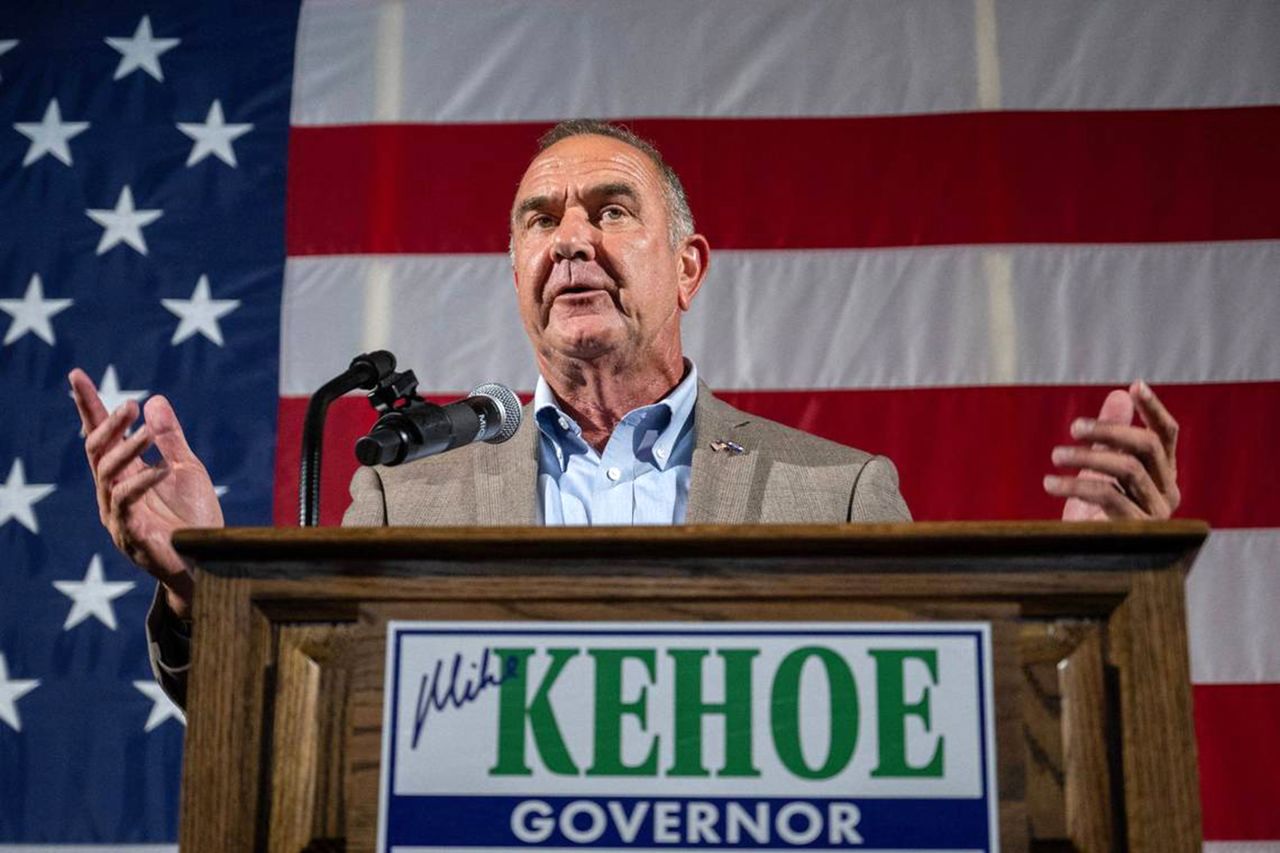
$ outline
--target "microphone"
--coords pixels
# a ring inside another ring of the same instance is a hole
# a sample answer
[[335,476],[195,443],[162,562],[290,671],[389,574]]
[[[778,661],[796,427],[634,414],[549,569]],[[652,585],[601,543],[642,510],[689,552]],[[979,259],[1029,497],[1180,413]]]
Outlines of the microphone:
[[371,431],[356,442],[355,452],[362,465],[396,465],[427,456],[435,455],[478,441],[494,444],[505,442],[517,432],[522,418],[520,403],[514,393],[503,385],[490,383],[476,387],[467,398],[441,406],[419,400],[388,412],[378,419]]

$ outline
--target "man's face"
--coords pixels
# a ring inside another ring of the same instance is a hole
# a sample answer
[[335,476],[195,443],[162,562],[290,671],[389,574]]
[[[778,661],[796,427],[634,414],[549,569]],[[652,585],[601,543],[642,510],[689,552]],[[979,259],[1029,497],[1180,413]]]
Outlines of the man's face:
[[541,365],[605,358],[623,370],[680,363],[679,317],[689,306],[706,269],[706,241],[698,235],[673,248],[669,238],[669,215],[658,170],[644,153],[620,141],[594,134],[563,139],[540,154],[529,166],[518,189],[512,216],[515,283],[522,319]]

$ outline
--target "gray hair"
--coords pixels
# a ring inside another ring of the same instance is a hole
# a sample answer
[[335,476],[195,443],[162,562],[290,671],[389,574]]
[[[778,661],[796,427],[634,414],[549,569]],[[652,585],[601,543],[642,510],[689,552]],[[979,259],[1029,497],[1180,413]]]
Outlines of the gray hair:
[[[674,249],[681,241],[695,233],[695,225],[684,188],[678,174],[666,161],[653,143],[637,135],[626,126],[596,119],[575,118],[559,122],[539,138],[537,145],[537,153],[542,153],[560,141],[577,136],[592,135],[602,136],[622,142],[644,153],[658,170],[662,180],[664,198],[668,212],[668,238]],[[512,244],[512,258],[514,262],[514,245]]]

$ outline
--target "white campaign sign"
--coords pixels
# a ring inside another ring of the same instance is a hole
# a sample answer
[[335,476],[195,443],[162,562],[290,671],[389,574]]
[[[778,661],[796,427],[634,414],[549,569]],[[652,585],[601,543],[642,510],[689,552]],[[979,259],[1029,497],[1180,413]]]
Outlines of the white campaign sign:
[[990,632],[986,623],[395,623],[389,625],[379,850],[659,847],[665,849],[872,849],[997,850]]

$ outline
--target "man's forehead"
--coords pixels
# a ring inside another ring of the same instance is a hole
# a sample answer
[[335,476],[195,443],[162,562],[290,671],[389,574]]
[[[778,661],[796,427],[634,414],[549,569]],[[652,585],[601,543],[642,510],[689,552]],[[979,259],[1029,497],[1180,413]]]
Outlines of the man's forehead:
[[645,153],[624,142],[607,137],[592,134],[570,137],[556,143],[537,155],[524,173],[517,194],[517,200],[533,194],[556,194],[585,185],[608,183],[630,183],[642,188],[646,186],[657,189],[661,183],[656,167]]

